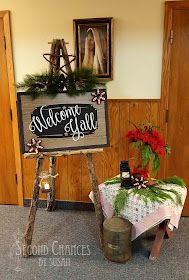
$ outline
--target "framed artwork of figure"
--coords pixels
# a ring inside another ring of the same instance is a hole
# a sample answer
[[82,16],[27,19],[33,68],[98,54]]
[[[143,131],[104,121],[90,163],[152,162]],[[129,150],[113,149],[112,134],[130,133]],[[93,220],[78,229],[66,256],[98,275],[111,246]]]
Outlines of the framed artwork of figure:
[[83,67],[92,68],[95,75],[100,78],[112,79],[112,38],[113,18],[94,18],[92,19],[74,19],[74,31],[76,62],[76,67],[79,68]]

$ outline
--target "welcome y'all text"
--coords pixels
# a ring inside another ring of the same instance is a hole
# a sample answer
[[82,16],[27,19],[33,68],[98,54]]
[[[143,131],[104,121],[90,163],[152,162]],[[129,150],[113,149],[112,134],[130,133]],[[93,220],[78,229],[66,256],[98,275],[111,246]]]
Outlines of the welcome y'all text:
[[85,134],[89,134],[93,133],[98,127],[97,114],[96,110],[92,105],[84,104],[72,104],[67,105],[46,105],[36,108],[33,112],[31,117],[31,121],[29,125],[29,130],[34,133],[38,136],[43,137],[72,137],[74,141],[78,141],[79,139],[84,137]]

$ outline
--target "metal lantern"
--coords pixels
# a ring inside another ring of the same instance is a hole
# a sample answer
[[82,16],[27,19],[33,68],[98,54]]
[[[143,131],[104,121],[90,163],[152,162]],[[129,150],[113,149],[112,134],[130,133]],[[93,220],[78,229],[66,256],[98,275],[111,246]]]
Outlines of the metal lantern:
[[129,163],[128,161],[121,161],[120,166],[120,173],[121,183],[121,187],[126,188],[127,188],[127,189],[132,187],[131,174],[130,170]]
[[107,259],[114,262],[124,263],[130,259],[132,254],[131,247],[131,232],[132,226],[131,222],[125,219],[118,217],[114,217],[112,218],[106,219],[103,224],[103,236],[104,254]]
[[49,171],[41,171],[40,176],[39,175],[40,181],[39,186],[42,193],[46,193],[51,192],[51,184],[50,179],[51,175],[47,172]]

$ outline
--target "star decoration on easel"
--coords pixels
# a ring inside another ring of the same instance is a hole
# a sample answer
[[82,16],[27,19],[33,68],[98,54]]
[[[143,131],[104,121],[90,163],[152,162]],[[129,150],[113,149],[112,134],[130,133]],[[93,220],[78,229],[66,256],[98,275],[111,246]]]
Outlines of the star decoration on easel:
[[28,149],[29,147],[28,153],[36,153],[36,154],[43,150],[45,148],[41,145],[42,141],[43,140],[37,140],[33,138],[29,141],[31,142],[27,144]]
[[95,91],[91,93],[92,97],[93,95],[92,102],[96,102],[99,106],[101,103],[101,102],[106,100],[106,91],[102,89],[96,89]]
[[69,62],[64,64],[61,66],[57,67],[57,64],[51,61],[50,58],[51,57],[58,58],[60,58],[58,59],[63,58],[63,61],[65,56],[63,55],[60,55],[47,53],[43,54],[44,59],[52,65],[52,66],[57,68],[57,72],[59,71],[63,73],[65,75],[67,75],[67,72],[63,69],[67,67],[67,65],[70,65],[74,60],[75,62],[76,56],[74,55],[67,55],[68,59],[71,57],[71,61],[70,59]]

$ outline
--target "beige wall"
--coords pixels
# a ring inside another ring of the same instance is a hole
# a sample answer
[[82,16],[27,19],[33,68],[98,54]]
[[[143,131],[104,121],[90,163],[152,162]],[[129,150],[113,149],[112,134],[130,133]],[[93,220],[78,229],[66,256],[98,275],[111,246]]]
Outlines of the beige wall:
[[108,17],[114,17],[114,80],[108,83],[108,89],[109,97],[113,99],[118,98],[160,98],[161,69],[162,49],[163,21],[163,0],[0,0],[0,10],[11,10],[12,34],[16,81],[21,81],[23,77],[26,73],[30,73],[39,72],[48,67],[42,56],[43,52],[48,52],[50,47],[47,43],[54,38],[63,38],[69,42],[69,51],[73,54],[73,18]]

